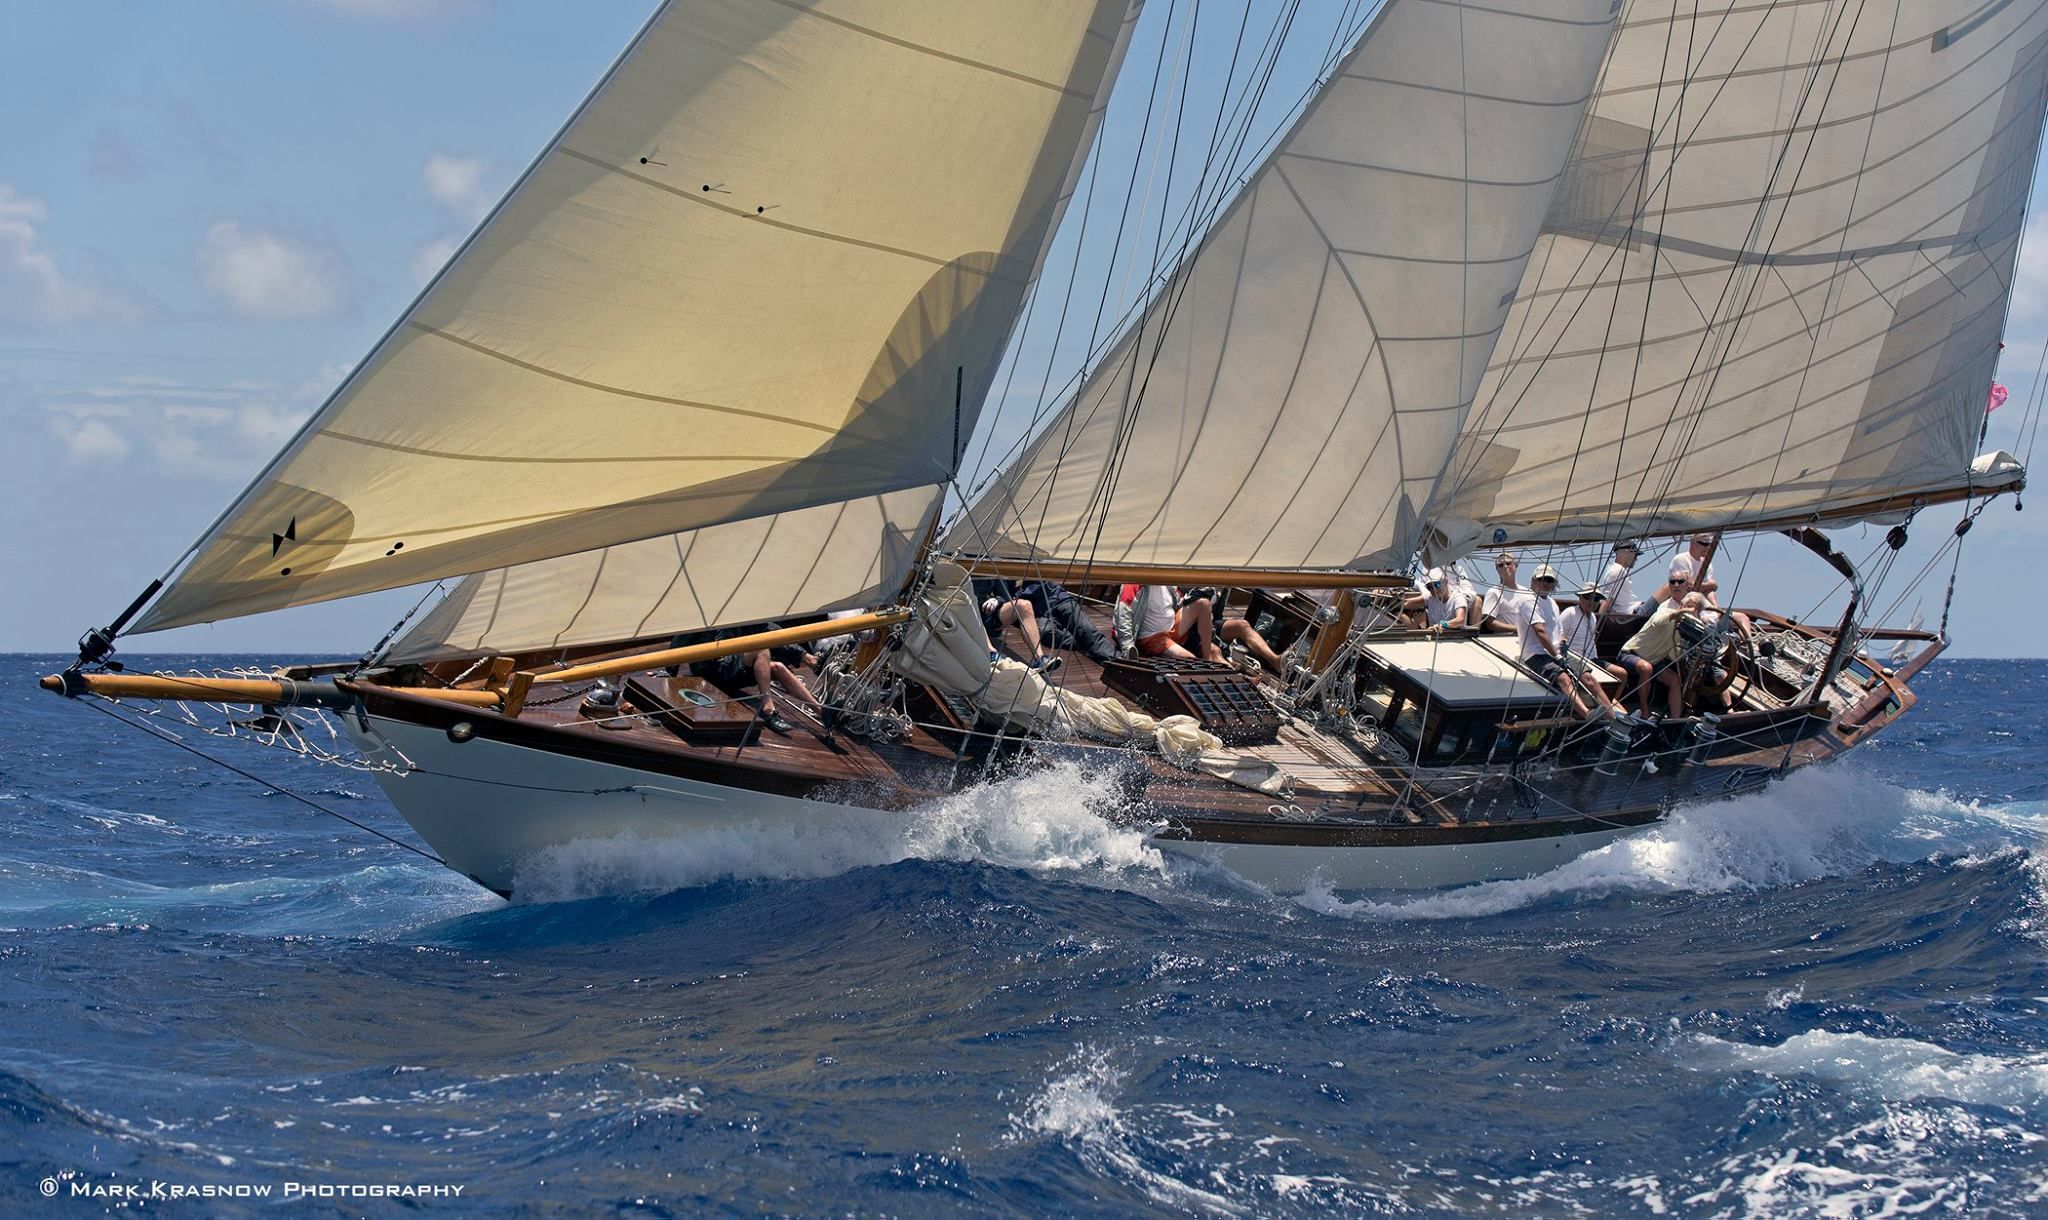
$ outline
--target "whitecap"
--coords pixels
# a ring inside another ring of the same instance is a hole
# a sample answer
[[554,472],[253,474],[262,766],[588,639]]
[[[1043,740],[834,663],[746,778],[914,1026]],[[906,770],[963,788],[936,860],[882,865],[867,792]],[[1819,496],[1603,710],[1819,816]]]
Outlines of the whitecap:
[[1940,794],[1894,787],[1852,770],[1806,769],[1762,792],[1734,800],[1684,808],[1654,828],[1607,845],[1533,877],[1476,884],[1418,898],[1344,900],[1325,887],[1309,889],[1296,901],[1323,914],[1409,919],[1465,919],[1499,914],[1558,897],[1597,896],[1618,891],[1714,893],[1774,888],[1827,877],[1849,875],[1878,863],[1912,863],[1940,856],[1976,859],[2031,848],[2048,824],[2035,806],[1988,809]]
[[1228,1199],[1147,1167],[1113,1099],[1125,1076],[1107,1050],[1084,1045],[1057,1067],[1046,1085],[1028,1100],[1021,1115],[1010,1115],[1014,1139],[1052,1136],[1068,1144],[1091,1171],[1132,1184],[1160,1205],[1235,1215],[1243,1210]]
[[1923,1041],[1817,1030],[1793,1036],[1775,1047],[1729,1042],[1702,1035],[1695,1066],[1802,1076],[1834,1083],[1894,1102],[1933,1099],[2015,1109],[2038,1107],[2048,1098],[2048,1054],[2002,1055],[1960,1053]]

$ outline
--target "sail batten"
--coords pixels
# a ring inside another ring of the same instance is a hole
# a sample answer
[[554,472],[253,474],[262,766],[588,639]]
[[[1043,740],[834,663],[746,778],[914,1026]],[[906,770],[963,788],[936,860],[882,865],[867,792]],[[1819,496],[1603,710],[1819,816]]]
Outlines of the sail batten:
[[968,1],[924,8],[867,0],[671,0],[505,201],[295,442],[208,535],[135,630],[154,630],[536,561],[683,531],[928,488],[949,479],[959,461],[950,425],[958,396],[978,403],[1026,291],[1121,37],[1131,0]]

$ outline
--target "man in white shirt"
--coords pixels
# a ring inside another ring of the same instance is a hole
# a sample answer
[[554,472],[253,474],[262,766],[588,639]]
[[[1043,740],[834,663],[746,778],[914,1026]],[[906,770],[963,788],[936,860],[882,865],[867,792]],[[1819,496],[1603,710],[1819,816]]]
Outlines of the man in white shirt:
[[[1717,594],[1718,586],[1710,568],[1710,560],[1718,544],[1718,535],[1702,532],[1690,537],[1686,551],[1673,557],[1669,572],[1669,592],[1663,601],[1664,606],[1672,606],[1689,591],[1700,593],[1706,606],[1701,618],[1710,623],[1722,613]],[[1729,612],[1729,617],[1746,641],[1752,637],[1751,624],[1747,616],[1739,612]]]
[[1495,558],[1495,570],[1500,583],[1486,594],[1479,611],[1478,624],[1483,631],[1499,633],[1519,633],[1533,609],[1534,599],[1528,591],[1519,587],[1516,578],[1518,559],[1512,552],[1503,552]]
[[[1529,617],[1520,630],[1521,663],[1566,697],[1578,719],[1590,719],[1594,716],[1581,692],[1589,693],[1604,715],[1612,715],[1615,709],[1598,682],[1579,673],[1574,663],[1566,657],[1564,625],[1554,599],[1558,581],[1557,573],[1548,565],[1541,565],[1533,572]],[[1597,601],[1586,620],[1586,626],[1597,620]],[[1584,634],[1590,651],[1590,629]]]
[[1635,540],[1624,540],[1615,544],[1613,550],[1614,559],[1606,568],[1599,583],[1606,613],[1614,615],[1644,614],[1655,610],[1655,605],[1637,595],[1632,582],[1632,571],[1640,557],[1640,546]]
[[1420,592],[1403,601],[1403,610],[1422,616],[1422,626],[1433,629],[1454,629],[1468,625],[1470,597],[1462,588],[1449,582],[1443,568],[1431,568],[1420,582]]

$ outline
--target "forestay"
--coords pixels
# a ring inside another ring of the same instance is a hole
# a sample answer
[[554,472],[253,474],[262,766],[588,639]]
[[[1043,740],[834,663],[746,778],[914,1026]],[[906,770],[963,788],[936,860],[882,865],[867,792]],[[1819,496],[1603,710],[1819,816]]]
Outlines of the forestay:
[[1400,564],[1418,541],[1421,507],[1449,455],[1559,178],[1612,29],[1612,0],[1391,0],[1203,241],[1067,404],[951,531],[946,544],[959,552],[1205,566],[1345,567]]
[[1859,515],[1858,507],[1975,487],[1970,471],[1997,354],[2042,122],[2048,57],[2048,4],[2035,0],[1964,4],[1636,0],[1630,3],[1583,131],[1520,287],[1459,449],[1429,507],[1439,559],[1488,543],[1586,539]]
[[[675,0],[658,12],[592,97],[418,302],[212,531],[136,630],[157,629],[339,597],[843,501],[903,505],[889,493],[942,483],[956,468],[955,401],[978,402],[1023,295],[1117,39],[1128,0],[966,0],[912,7],[867,0]],[[914,497],[897,530],[913,529],[923,510]]]

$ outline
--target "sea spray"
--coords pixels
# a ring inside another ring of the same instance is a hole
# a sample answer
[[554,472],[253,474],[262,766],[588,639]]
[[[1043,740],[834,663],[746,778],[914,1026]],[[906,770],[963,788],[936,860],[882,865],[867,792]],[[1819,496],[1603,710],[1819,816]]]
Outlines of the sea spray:
[[1605,846],[1534,877],[1483,883],[1417,898],[1345,900],[1325,887],[1310,888],[1297,901],[1325,914],[1401,919],[1464,919],[1498,915],[1545,901],[1622,892],[1722,892],[1771,888],[1853,873],[1878,862],[1907,863],[1944,855],[1961,856],[2009,851],[2029,845],[2039,831],[2015,824],[2010,812],[1991,812],[1937,793],[1895,787],[1849,769],[1804,770],[1760,793],[1729,801],[1682,808],[1663,824]]
[[909,859],[971,862],[1051,873],[1165,872],[1160,853],[1148,844],[1142,829],[1110,819],[1119,796],[1110,780],[1067,761],[1023,775],[972,787],[911,811],[890,812],[820,804],[815,822],[690,828],[672,837],[629,835],[574,840],[543,852],[520,868],[516,890],[523,901],[553,901],[698,886],[725,880],[797,880],[821,878]]

